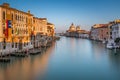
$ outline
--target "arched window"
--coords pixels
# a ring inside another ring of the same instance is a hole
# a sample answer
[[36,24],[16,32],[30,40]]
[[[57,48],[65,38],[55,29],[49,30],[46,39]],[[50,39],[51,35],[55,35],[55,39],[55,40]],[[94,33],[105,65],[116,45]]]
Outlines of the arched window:
[[18,22],[20,18],[19,19],[19,14],[18,17]]
[[5,19],[5,11],[3,11],[3,19]]
[[12,15],[12,21],[14,18],[12,13]]
[[12,27],[12,34],[14,34],[14,31]]
[[15,17],[16,19],[17,21],[17,13]]
[[26,24],[28,20],[26,16]]

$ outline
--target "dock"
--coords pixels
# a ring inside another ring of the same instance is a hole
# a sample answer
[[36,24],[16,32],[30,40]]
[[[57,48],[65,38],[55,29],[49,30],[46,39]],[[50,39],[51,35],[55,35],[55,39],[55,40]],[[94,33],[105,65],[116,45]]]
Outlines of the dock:
[[22,51],[19,51],[12,53],[11,56],[20,57],[27,57],[29,53],[30,52]]
[[30,50],[29,54],[31,55],[35,55],[41,53],[42,52],[41,49],[32,49],[34,50]]
[[1,53],[0,58],[0,62],[10,62],[11,61],[10,58],[13,57],[28,57],[30,55],[34,55],[41,54],[45,52],[46,52],[47,49],[52,45],[53,41],[58,39],[60,38],[55,39],[53,36],[53,38],[49,37],[47,38],[45,39],[47,40],[42,40],[40,44],[36,46],[34,45],[36,44],[33,44],[33,48],[31,48],[19,49],[11,52],[5,53]]
[[10,62],[10,58],[0,58],[0,62]]

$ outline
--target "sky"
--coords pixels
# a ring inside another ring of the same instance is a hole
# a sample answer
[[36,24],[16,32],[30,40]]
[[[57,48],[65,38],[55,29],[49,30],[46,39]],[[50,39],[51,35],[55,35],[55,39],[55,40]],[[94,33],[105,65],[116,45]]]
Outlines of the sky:
[[47,18],[49,22],[53,23],[55,26],[56,33],[57,32],[63,32],[67,30],[71,24],[72,23],[74,23],[75,26],[79,26],[78,25],[82,28],[80,29],[90,30],[91,26],[95,24],[102,24],[107,23],[116,19],[120,19],[120,0],[0,0],[0,4],[3,4],[4,2],[9,3],[11,7],[27,12],[29,9],[33,15],[34,13],[34,16],[42,18]]

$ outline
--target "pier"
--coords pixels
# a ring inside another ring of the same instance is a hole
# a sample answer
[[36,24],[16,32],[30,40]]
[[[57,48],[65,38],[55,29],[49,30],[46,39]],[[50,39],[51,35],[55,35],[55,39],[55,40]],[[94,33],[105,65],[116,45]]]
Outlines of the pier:
[[[33,49],[27,49],[15,50],[15,51],[10,53],[10,52],[3,54],[0,55],[0,62],[10,62],[11,58],[10,60],[10,57],[28,57],[30,55],[34,55],[41,54],[47,50],[47,48],[48,48],[52,45],[52,41],[53,42],[56,40],[58,40],[58,37],[45,37],[43,41],[42,39],[40,43],[42,44],[36,46],[36,47],[31,48]],[[59,36],[59,38],[60,38],[60,37]],[[34,47],[34,44],[33,45]]]

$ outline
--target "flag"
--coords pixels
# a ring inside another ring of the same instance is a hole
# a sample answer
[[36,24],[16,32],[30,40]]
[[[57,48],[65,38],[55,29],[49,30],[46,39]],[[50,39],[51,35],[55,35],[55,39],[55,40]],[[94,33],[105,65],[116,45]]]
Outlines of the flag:
[[6,28],[5,33],[5,37],[8,38],[8,20],[6,20]]
[[12,27],[11,22],[11,20],[6,20],[6,26],[5,33],[5,37],[8,38],[9,32],[9,28],[11,28]]
[[11,20],[9,20],[7,21],[8,27],[9,28],[11,28],[12,27],[11,22]]

